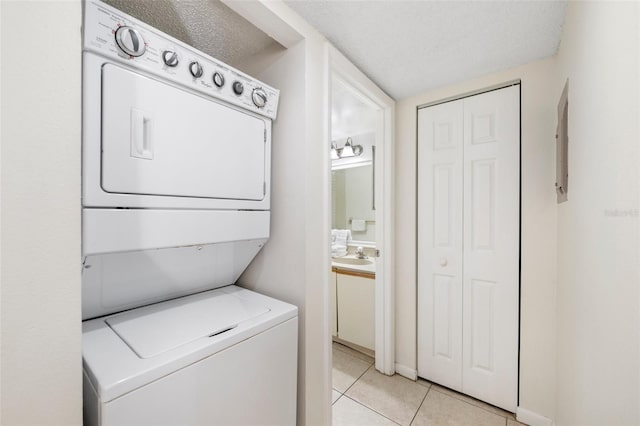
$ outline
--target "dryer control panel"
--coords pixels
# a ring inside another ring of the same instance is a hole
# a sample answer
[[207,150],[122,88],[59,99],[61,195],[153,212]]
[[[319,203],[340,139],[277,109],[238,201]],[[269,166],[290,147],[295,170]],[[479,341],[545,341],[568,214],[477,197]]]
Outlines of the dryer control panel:
[[279,91],[222,62],[217,60],[154,28],[101,2],[95,0],[86,2],[83,48],[114,60],[161,77],[170,81],[273,119],[276,119],[279,95]]

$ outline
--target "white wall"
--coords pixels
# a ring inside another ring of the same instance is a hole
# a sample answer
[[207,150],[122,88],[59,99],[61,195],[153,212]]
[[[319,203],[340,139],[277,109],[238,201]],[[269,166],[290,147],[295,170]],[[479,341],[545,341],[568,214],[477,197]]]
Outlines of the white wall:
[[329,81],[327,44],[323,37],[309,34],[306,40],[307,45],[306,66],[306,141],[307,145],[304,171],[306,204],[304,212],[306,220],[305,245],[306,252],[305,263],[307,323],[305,331],[307,338],[306,367],[307,371],[306,386],[306,425],[327,425],[331,423],[331,350],[330,315],[332,311],[329,301],[330,261],[330,231],[331,227],[330,206],[330,163],[327,142],[330,138],[328,90]]
[[253,58],[254,65],[244,64],[243,68],[265,82],[281,90],[279,112],[273,128],[272,163],[271,239],[239,280],[243,286],[297,305],[300,311],[299,324],[298,425],[326,425],[331,423],[330,398],[331,381],[329,313],[330,233],[330,175],[328,142],[329,138],[328,76],[324,39],[281,2],[267,2],[251,5],[245,2],[226,3],[240,8],[249,7],[250,11],[235,9],[250,17],[254,12],[262,18],[253,23],[271,24],[273,17],[286,23],[285,28],[294,28],[303,40],[284,51],[267,52],[261,57]]
[[1,220],[1,339],[0,343],[1,369],[1,425],[78,425],[82,423],[81,368],[80,235],[80,208],[81,32],[81,3],[77,1],[8,2],[0,3],[2,64],[1,73]]
[[[305,89],[304,84],[305,50],[304,41],[279,55],[277,61],[254,76],[277,88],[283,88],[279,106],[278,117],[273,126],[272,143],[272,167],[271,236],[268,242],[240,279],[240,285],[299,306],[299,340],[298,411],[299,415],[304,414],[305,388],[305,335],[306,320],[305,297],[305,216],[299,213],[306,206],[305,187],[305,180],[300,178],[304,173],[304,163],[301,159],[305,152],[304,141],[305,109],[298,106],[304,102]],[[299,416],[298,420],[302,423],[304,416]]]
[[554,95],[559,98],[565,78],[569,77],[569,200],[558,207],[558,352],[557,425],[640,425],[640,362],[639,249],[639,155],[638,108],[640,71],[638,67],[639,45],[638,2],[570,2],[558,58]]
[[399,371],[415,371],[417,365],[416,354],[416,138],[416,107],[421,104],[469,92],[516,79],[521,79],[522,127],[522,182],[521,279],[520,406],[548,418],[553,418],[555,411],[555,335],[556,317],[555,294],[556,272],[556,217],[554,183],[555,179],[555,125],[556,93],[551,85],[553,74],[553,59],[548,59],[425,93],[401,101],[397,103],[396,152],[396,274],[396,363],[400,366]]

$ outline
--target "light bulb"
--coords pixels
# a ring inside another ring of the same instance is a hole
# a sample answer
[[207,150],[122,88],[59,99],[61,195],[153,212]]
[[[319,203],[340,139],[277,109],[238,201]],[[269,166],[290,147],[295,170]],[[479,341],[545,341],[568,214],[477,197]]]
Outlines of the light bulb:
[[351,157],[355,156],[353,149],[351,145],[345,145],[342,149],[340,155],[341,158],[347,157]]

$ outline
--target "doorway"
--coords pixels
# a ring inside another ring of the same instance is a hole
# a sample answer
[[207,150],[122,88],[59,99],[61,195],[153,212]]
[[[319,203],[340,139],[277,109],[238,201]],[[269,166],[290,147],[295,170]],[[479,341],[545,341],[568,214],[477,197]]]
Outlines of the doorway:
[[327,144],[331,152],[330,161],[331,169],[332,265],[331,272],[329,317],[333,340],[374,357],[376,370],[388,375],[395,374],[392,226],[392,149],[394,101],[385,94],[341,54],[327,43],[329,62],[328,84],[329,134],[332,138]]

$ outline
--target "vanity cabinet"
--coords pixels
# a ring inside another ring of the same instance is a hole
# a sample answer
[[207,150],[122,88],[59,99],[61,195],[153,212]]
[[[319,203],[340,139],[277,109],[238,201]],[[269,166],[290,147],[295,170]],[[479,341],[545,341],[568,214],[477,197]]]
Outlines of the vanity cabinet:
[[352,343],[373,351],[375,347],[375,275],[352,273],[331,272],[336,278],[336,312],[338,317],[333,319],[337,325],[334,331],[339,339]]

